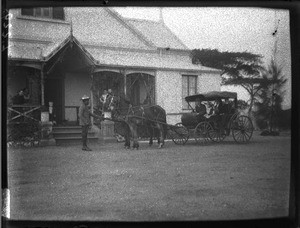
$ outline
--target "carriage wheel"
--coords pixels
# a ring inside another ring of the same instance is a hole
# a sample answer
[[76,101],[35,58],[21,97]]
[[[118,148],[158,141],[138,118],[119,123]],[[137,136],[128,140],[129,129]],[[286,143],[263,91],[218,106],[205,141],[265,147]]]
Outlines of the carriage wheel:
[[173,142],[178,145],[183,145],[188,141],[189,135],[189,131],[182,123],[178,123],[171,129],[170,134],[171,137]]
[[200,122],[196,127],[195,129],[194,136],[196,142],[200,144],[204,144],[210,141],[209,132],[213,131],[213,129],[211,125],[207,122]]
[[232,122],[231,127],[233,137],[235,141],[239,143],[243,143],[247,142],[251,139],[253,132],[253,125],[251,119],[247,116],[239,116]]
[[226,130],[224,128],[220,128],[215,125],[215,129],[214,127],[213,130],[209,132],[209,136],[212,141],[215,142],[220,142],[224,140],[226,136]]
[[220,142],[224,140],[226,136],[226,133],[219,129],[217,130],[215,130],[211,131],[209,135],[212,141],[215,142]]

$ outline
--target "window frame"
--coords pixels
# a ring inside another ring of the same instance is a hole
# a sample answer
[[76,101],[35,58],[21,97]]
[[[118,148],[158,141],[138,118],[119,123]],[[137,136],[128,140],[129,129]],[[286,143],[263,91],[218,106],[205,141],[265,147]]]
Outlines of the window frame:
[[[32,14],[23,14],[23,9],[21,9],[20,14],[21,17],[28,17],[36,19],[48,20],[61,21],[65,21],[65,15],[64,8],[62,7],[58,7],[63,9],[63,14],[62,18],[60,18],[54,17],[54,8],[52,7],[36,7],[34,8],[30,8],[28,9],[32,9]],[[45,11],[47,10],[49,11],[49,15],[45,15]],[[40,9],[40,15],[38,12]]]
[[182,100],[181,98],[182,102],[182,110],[192,110],[192,109],[188,104],[186,109],[186,107],[184,107],[184,102],[187,103],[185,100],[185,97],[183,97],[183,79],[186,78],[187,78],[187,94],[186,96],[194,95],[194,94],[190,94],[190,78],[194,78],[195,79],[195,83],[194,87],[195,93],[196,95],[198,91],[198,75],[188,74],[182,74],[181,81],[182,79]]

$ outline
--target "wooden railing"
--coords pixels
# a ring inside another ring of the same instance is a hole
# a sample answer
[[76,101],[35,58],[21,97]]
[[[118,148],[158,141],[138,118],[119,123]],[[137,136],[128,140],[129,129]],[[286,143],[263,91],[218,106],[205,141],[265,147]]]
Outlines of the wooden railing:
[[8,106],[8,123],[15,122],[26,122],[30,120],[36,121],[39,122],[41,117],[41,109],[40,111],[41,106],[37,105],[10,105],[12,106]]

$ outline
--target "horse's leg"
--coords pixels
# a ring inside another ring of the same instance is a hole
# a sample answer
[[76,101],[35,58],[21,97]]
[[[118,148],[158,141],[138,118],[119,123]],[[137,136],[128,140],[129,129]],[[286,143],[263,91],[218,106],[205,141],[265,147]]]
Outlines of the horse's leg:
[[158,148],[162,148],[164,144],[164,129],[162,124],[157,123],[156,125],[158,130],[158,138],[157,136],[158,140]]
[[150,125],[148,125],[148,130],[150,134],[149,146],[152,146],[153,144],[153,127]]
[[136,124],[131,124],[129,125],[133,140],[133,149],[138,149],[139,147],[138,139],[137,126]]
[[130,149],[130,129],[128,124],[126,123],[125,129],[126,129],[125,133],[126,132],[124,136],[125,137],[125,141],[124,148],[126,149]]
[[124,148],[126,149],[130,149],[130,138],[128,134],[126,134],[125,137],[125,141]]
[[157,144],[159,145],[161,141],[160,138],[160,132],[159,128],[154,129],[156,130],[156,132]]

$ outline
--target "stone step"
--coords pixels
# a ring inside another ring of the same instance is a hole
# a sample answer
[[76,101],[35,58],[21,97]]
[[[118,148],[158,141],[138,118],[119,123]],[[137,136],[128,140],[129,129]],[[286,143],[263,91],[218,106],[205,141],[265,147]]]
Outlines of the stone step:
[[[81,137],[82,131],[81,133],[81,129],[80,131],[66,131],[62,132],[64,131],[60,132],[60,131],[58,132],[54,131],[53,134],[54,138],[61,137],[73,137],[78,136],[76,137]],[[88,134],[88,138],[89,136],[93,136],[96,134],[93,132],[89,131]]]
[[82,127],[80,126],[55,126],[57,127],[53,127],[53,132],[70,132],[79,131],[81,132]]
[[[53,127],[53,136],[56,142],[56,145],[76,145],[76,144],[80,145],[82,142],[82,135],[81,137],[82,131],[82,127],[80,126],[57,126]],[[98,141],[98,137],[96,137],[95,132],[93,132],[90,130],[89,129],[88,136],[88,141],[91,142],[96,142]]]
[[[80,137],[58,137],[60,138],[55,138],[56,144],[57,145],[81,145],[82,143],[82,138]],[[88,143],[93,143],[98,142],[98,137],[92,136],[94,137],[88,137]]]

